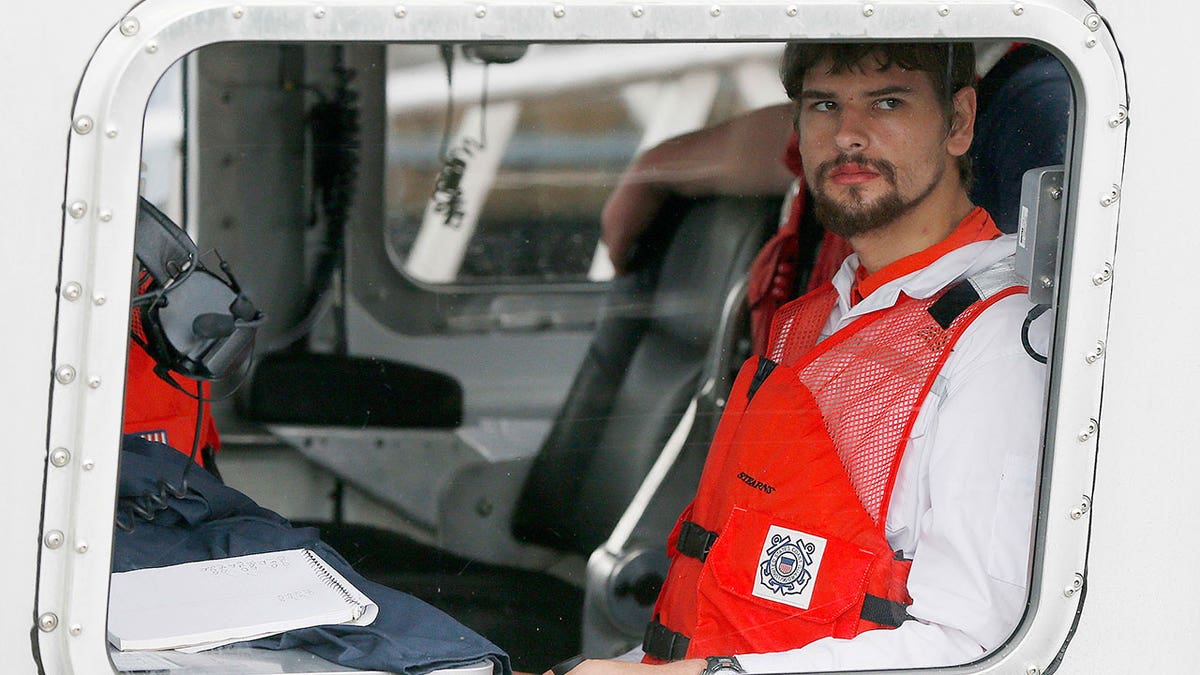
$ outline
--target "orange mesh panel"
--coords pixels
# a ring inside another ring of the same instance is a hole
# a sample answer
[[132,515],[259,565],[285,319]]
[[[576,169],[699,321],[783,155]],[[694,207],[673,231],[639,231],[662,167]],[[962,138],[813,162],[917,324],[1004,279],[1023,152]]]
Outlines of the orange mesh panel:
[[884,516],[899,455],[905,445],[918,409],[944,360],[953,338],[986,304],[977,302],[955,320],[949,330],[943,330],[926,311],[944,292],[920,301],[902,296],[893,308],[865,315],[814,348],[837,295],[830,285],[780,309],[775,321],[769,353],[773,361],[794,366],[820,407],[830,436],[863,507],[877,523]]
[[[144,343],[146,342],[147,338],[143,325],[143,308],[139,306],[132,308],[131,315],[131,331],[134,337]],[[153,282],[148,272],[142,271],[139,275],[136,293],[141,294],[147,292]]]
[[791,364],[786,355],[793,355],[793,359],[808,352],[817,342],[828,317],[837,299],[837,292],[830,283],[825,286],[783,306],[777,311],[773,320],[767,355],[773,362]]
[[839,456],[865,509],[877,522],[882,513],[897,456],[906,443],[910,425],[947,342],[939,338],[943,332],[924,309],[931,303],[905,299],[903,311],[891,311],[845,338],[837,341],[823,354],[800,368],[800,378],[809,387],[823,412],[827,429],[838,450]]

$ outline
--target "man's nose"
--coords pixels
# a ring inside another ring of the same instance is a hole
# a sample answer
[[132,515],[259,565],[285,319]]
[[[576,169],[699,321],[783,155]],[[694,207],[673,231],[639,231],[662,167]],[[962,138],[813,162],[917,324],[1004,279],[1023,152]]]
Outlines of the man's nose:
[[866,130],[864,116],[848,106],[839,111],[838,124],[835,134],[835,142],[839,149],[845,152],[858,152],[866,149],[868,145],[868,137]]

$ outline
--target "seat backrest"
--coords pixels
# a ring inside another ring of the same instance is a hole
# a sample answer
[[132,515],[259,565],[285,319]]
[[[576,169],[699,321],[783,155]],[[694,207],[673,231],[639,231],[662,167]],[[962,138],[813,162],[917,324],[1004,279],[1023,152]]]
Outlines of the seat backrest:
[[970,150],[976,177],[971,190],[972,200],[989,211],[1001,231],[1012,233],[1017,231],[1022,180],[1028,169],[1064,163],[1072,102],[1071,78],[1057,57],[1037,45],[1025,44],[1010,51],[983,77],[978,86],[978,113],[975,126],[975,137]]
[[754,255],[778,225],[779,199],[715,197],[677,200],[662,210],[660,218],[668,220],[648,229],[654,239],[640,242],[630,273],[615,280],[585,359],[575,377],[570,392],[532,466],[513,517],[513,534],[519,540],[587,556],[609,536],[697,391],[700,376],[718,332],[729,291],[743,281]]

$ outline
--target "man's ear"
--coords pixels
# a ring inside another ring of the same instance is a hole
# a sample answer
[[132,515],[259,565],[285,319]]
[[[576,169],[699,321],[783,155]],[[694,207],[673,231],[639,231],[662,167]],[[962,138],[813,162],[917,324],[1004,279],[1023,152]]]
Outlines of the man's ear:
[[973,139],[977,104],[976,90],[972,87],[964,87],[953,95],[952,100],[951,120],[949,132],[947,136],[947,150],[951,155],[956,157],[965,154],[969,149]]

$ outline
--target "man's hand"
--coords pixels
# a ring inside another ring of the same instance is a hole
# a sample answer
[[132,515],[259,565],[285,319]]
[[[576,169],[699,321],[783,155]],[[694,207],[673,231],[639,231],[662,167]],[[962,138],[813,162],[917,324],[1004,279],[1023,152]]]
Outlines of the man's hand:
[[608,254],[617,274],[624,274],[635,243],[642,234],[648,229],[669,193],[656,178],[651,156],[647,154],[639,157],[626,171],[604,205],[601,217],[601,237],[608,249]]
[[625,172],[603,208],[601,235],[617,273],[624,273],[634,243],[652,225],[661,206],[671,194],[690,196],[713,195],[750,195],[785,194],[794,178],[780,160],[792,127],[791,104],[781,104],[758,109],[720,124],[667,140],[639,155]]
[[[656,665],[625,661],[594,659],[588,659],[569,671],[569,675],[700,675],[706,667],[706,661],[702,659],[691,659]],[[553,675],[552,671],[548,671],[542,675]]]

